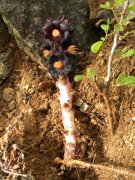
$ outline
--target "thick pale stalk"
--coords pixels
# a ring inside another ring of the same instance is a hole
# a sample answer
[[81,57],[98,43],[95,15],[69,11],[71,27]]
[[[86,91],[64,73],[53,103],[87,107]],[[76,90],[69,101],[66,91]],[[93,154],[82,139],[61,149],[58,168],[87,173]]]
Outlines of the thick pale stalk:
[[72,98],[73,94],[71,90],[71,85],[67,76],[61,75],[59,78],[59,79],[56,84],[59,90],[60,96],[59,95],[59,99],[61,106],[63,119],[64,133],[65,131],[64,137],[65,135],[64,159],[73,159],[75,157],[76,145],[75,125],[74,119],[74,111],[72,105]]

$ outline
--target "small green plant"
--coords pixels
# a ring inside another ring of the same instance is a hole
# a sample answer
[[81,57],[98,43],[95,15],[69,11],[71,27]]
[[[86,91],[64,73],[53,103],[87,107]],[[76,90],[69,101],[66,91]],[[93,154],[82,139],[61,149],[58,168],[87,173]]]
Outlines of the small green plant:
[[[116,23],[114,24],[113,29],[110,25],[109,18],[106,24],[101,24],[101,28],[105,33],[105,37],[101,37],[99,41],[93,44],[90,49],[91,49],[92,53],[98,53],[101,48],[104,44],[109,36],[114,36],[113,41],[111,49],[109,54],[108,61],[107,70],[107,74],[102,83],[103,84],[97,82],[101,79],[101,77],[97,76],[98,75],[90,69],[88,68],[85,75],[76,75],[73,79],[77,82],[85,78],[89,78],[94,80],[96,86],[98,91],[100,92],[100,96],[102,94],[104,100],[107,108],[108,119],[110,130],[112,135],[113,133],[113,118],[111,110],[111,106],[110,104],[108,94],[111,81],[115,82],[114,86],[128,86],[135,86],[135,77],[130,75],[128,76],[122,72],[116,79],[113,79],[112,71],[112,65],[113,57],[116,52],[116,49],[118,53],[118,43],[119,43],[126,37],[130,34],[135,35],[135,30],[129,31],[131,32],[126,31],[126,29],[127,25],[131,23],[131,19],[135,18],[135,12],[133,16],[129,15],[129,14],[135,10],[135,5],[133,1],[127,0],[114,0],[114,4],[110,1],[108,1],[104,4],[100,5],[100,7],[105,9],[110,10],[113,12],[115,20]],[[125,58],[130,58],[134,56],[135,54],[135,50],[133,49],[127,49],[127,47],[125,47],[119,54],[119,59],[118,63],[119,63]],[[118,10],[121,9],[122,7],[122,10]]]
[[[135,18],[135,16],[131,16],[130,19],[128,17],[130,16],[124,17],[126,18],[121,21],[123,22],[118,22],[118,18],[116,12],[116,10],[120,4],[124,2],[124,0],[115,0],[113,6],[111,7],[110,3],[108,1],[104,4],[100,5],[101,8],[107,9],[112,11],[115,17],[116,22],[117,22],[114,26],[113,32],[112,33],[108,33],[110,28],[109,22],[109,18],[107,24],[103,24],[102,23],[101,28],[105,33],[105,37],[101,37],[101,38],[98,42],[94,43],[91,47],[91,51],[94,53],[97,53],[100,49],[105,41],[109,36],[113,35],[117,32],[124,31],[124,28],[129,24],[131,19],[134,18]],[[129,13],[130,12],[135,10],[135,4],[134,4],[130,6],[129,6],[126,11],[127,12]],[[126,36],[132,33],[133,34],[135,34],[135,30],[133,30],[130,32],[124,33],[123,38],[121,35],[120,37],[121,39],[125,38],[125,34]]]
[[[118,42],[122,40],[127,36],[130,34],[131,34],[135,35],[135,30],[124,32],[125,28],[129,24],[131,19],[135,18],[135,14],[134,16],[132,15],[129,19],[129,14],[133,11],[135,10],[135,4],[132,2],[135,0],[130,1],[130,4],[128,0],[126,2],[124,0],[114,0],[114,2],[112,5],[108,0],[105,4],[101,4],[100,7],[112,11],[114,15],[116,23],[114,25],[113,30],[110,31],[110,23],[108,18],[107,24],[103,24],[102,23],[101,28],[105,33],[105,37],[101,37],[100,40],[93,44],[90,49],[94,53],[98,53],[101,48],[109,36],[115,35],[114,36],[114,40],[113,45],[111,50],[110,55],[108,59],[108,73],[106,78],[105,79],[105,83],[108,87],[108,85],[112,79],[112,64],[113,56],[115,53],[117,49]],[[118,64],[125,58],[130,58],[134,56],[135,54],[135,50],[133,49],[128,49],[128,51],[126,46],[119,54],[119,59]],[[73,78],[76,82],[82,80],[82,79],[88,77],[85,75],[77,75]],[[118,14],[119,6],[123,6],[121,5],[125,2],[126,3],[125,4],[121,13],[122,14]],[[126,84],[129,85],[133,85],[135,84],[129,83]],[[91,70],[90,70],[91,72],[93,71]],[[123,85],[122,83],[121,85]],[[124,85],[126,85],[125,83]],[[87,70],[86,71],[87,73]]]
[[97,74],[89,68],[87,68],[85,74],[86,75],[77,75],[74,77],[74,81],[77,82],[81,81],[82,79],[87,78],[92,79],[97,76]]

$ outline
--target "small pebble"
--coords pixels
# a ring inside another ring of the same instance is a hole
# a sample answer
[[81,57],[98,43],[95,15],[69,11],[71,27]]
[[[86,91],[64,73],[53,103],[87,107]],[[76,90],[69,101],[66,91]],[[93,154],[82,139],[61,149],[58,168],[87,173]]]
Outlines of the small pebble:
[[9,102],[14,98],[15,92],[13,88],[5,88],[3,92],[3,99],[8,102]]
[[125,145],[124,141],[120,141],[119,145],[122,147],[123,147],[124,143]]
[[28,84],[27,84],[23,86],[23,90],[24,89],[27,91],[29,89],[30,85]]
[[13,168],[15,170],[19,169],[21,167],[18,165],[14,165]]
[[42,151],[45,147],[45,145],[44,144],[40,144],[40,148]]
[[16,93],[16,97],[17,103],[21,103],[23,99],[23,96],[21,92],[17,91]]
[[83,102],[83,100],[79,98],[77,98],[75,102],[76,107],[77,106],[81,106]]
[[84,103],[83,103],[80,108],[80,109],[82,112],[86,112],[88,110],[89,106],[88,104]]
[[34,89],[33,87],[29,89],[28,92],[28,93],[33,94],[35,91],[35,87]]
[[135,147],[134,146],[133,144],[130,144],[130,150],[132,150],[133,151]]
[[131,136],[129,139],[130,143],[131,142],[133,141],[133,137]]
[[33,163],[34,163],[39,160],[38,159],[38,158],[34,158],[30,161]]
[[16,106],[16,101],[12,100],[14,101],[11,101],[8,105],[10,111],[14,110]]
[[4,131],[4,128],[0,126],[0,132]]
[[104,147],[105,152],[106,150],[107,152],[107,148],[108,149],[106,145]]
[[96,109],[102,109],[104,107],[103,103],[97,103],[95,106]]
[[114,95],[113,100],[118,101],[120,97],[119,96],[115,96]]
[[97,125],[97,121],[96,120],[92,118],[91,121],[92,124]]
[[44,144],[40,144],[40,152],[44,152],[45,148],[45,145]]

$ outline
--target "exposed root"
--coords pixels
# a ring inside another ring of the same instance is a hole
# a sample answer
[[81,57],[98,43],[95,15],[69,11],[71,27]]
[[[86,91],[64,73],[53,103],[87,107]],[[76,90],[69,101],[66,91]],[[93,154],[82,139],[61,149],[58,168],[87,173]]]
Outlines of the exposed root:
[[111,106],[110,104],[108,95],[106,91],[102,91],[104,92],[101,94],[103,94],[103,98],[106,106],[107,108],[107,113],[109,125],[110,134],[113,135],[114,134],[113,125],[113,118]]
[[12,175],[24,177],[26,177],[27,179],[28,175],[24,174],[16,173],[6,169],[2,169],[0,170],[7,174]]
[[107,90],[105,86],[104,88],[104,84],[97,84],[99,83],[95,80],[97,79],[94,79],[95,86],[97,90],[98,91],[100,96],[102,96],[103,99],[105,103],[107,109],[107,113],[109,125],[110,135],[112,136],[114,134],[113,127],[113,118],[112,111],[108,95],[107,91],[108,89]]
[[94,164],[88,163],[78,160],[63,160],[59,158],[57,158],[56,157],[55,162],[59,164],[64,165],[67,167],[73,168],[75,167],[91,169],[89,168],[98,169],[99,169],[103,171],[107,171],[120,174],[122,175],[126,175],[130,176],[135,177],[135,172],[133,172],[133,171],[123,167],[113,167],[115,166],[110,167],[105,165],[99,164]]

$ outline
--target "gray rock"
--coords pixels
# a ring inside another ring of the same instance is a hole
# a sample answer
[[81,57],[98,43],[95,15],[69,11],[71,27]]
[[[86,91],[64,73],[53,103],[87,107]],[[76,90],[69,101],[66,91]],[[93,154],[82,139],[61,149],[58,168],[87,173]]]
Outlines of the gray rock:
[[12,53],[11,49],[7,49],[7,51],[0,53],[0,84],[7,78],[11,71],[13,67],[13,60]]
[[8,29],[3,20],[1,14],[0,16],[0,53],[6,50],[7,49],[6,46],[10,36],[8,32]]
[[0,17],[0,84],[7,78],[12,69],[13,61],[12,57],[11,59],[12,53],[13,52],[9,49],[8,49],[7,45],[10,37],[7,26],[5,24],[3,20],[1,14]]
[[83,49],[89,48],[89,43],[90,39],[89,34],[89,11],[88,4],[87,0],[70,0],[66,1],[58,0],[24,0],[25,1],[19,0],[1,0],[0,3],[0,12],[2,15],[5,22],[8,27],[10,32],[15,38],[17,42],[19,47],[25,51],[25,53],[38,63],[41,63],[41,58],[39,55],[40,27],[43,26],[43,23],[46,18],[57,18],[63,15],[69,19],[73,24],[75,28],[74,38],[73,41],[78,44],[77,45]]

